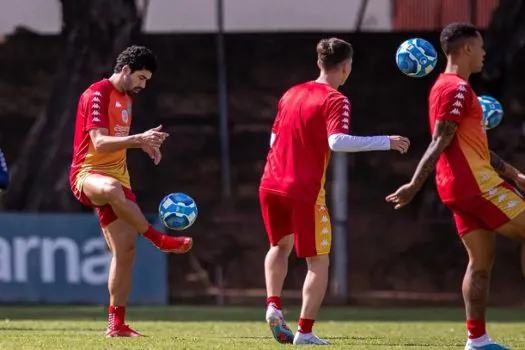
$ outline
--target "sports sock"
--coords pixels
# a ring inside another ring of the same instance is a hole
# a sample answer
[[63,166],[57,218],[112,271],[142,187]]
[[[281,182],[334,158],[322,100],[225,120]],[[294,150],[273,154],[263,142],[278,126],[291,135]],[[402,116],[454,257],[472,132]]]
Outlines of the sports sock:
[[277,309],[280,310],[282,309],[281,298],[278,296],[271,296],[267,298],[266,302],[266,306],[268,307],[271,305]]
[[158,231],[151,226],[149,226],[147,231],[142,235],[149,240],[158,248],[164,250],[172,250],[181,248],[185,244],[186,239],[181,237],[173,237],[162,233]]
[[108,309],[109,314],[108,317],[108,328],[111,329],[119,329],[125,322],[125,314],[126,308],[123,306],[115,306],[111,305]]
[[315,320],[309,319],[300,318],[298,324],[298,330],[299,332],[304,334],[311,333]]
[[160,246],[162,242],[162,238],[163,234],[160,232],[156,230],[151,226],[148,226],[148,227],[147,231],[143,233],[143,236],[152,242],[155,246],[159,247]]
[[466,327],[467,325],[468,337],[470,339],[476,339],[481,337],[486,334],[485,324],[485,320],[467,320]]

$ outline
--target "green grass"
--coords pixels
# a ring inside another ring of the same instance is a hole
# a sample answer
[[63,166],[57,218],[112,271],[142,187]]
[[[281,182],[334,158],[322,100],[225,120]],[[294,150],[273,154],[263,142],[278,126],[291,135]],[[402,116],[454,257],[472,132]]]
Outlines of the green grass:
[[[3,306],[0,310],[0,349],[195,349],[283,349],[271,336],[266,325],[262,320],[265,311],[260,308],[227,307],[223,308],[203,307],[131,307],[127,317],[131,326],[149,337],[130,339],[106,339],[102,337],[106,323],[106,309],[101,307],[25,307]],[[324,308],[315,327],[316,333],[335,344],[332,348],[351,349],[463,349],[466,335],[462,310],[449,308],[427,309],[420,308],[408,309]],[[488,314],[491,321],[488,328],[491,335],[513,349],[525,348],[525,309],[491,309]],[[294,323],[298,315],[298,309],[285,310],[289,325],[295,330]]]

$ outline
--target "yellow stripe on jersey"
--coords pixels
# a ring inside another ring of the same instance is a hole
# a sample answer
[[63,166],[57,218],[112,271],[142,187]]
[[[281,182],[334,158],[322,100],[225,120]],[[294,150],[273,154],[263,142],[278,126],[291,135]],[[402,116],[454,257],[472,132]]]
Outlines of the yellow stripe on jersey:
[[316,205],[314,211],[315,209],[315,235],[316,251],[317,255],[324,255],[329,254],[331,249],[332,235],[332,230],[331,226],[330,217],[326,206],[322,205]]

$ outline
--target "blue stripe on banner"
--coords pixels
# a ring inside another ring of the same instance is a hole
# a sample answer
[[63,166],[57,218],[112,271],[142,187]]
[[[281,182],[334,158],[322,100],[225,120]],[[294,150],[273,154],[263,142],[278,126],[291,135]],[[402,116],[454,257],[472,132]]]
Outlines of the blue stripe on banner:
[[[95,216],[91,214],[30,214],[6,213],[0,215],[0,302],[15,302],[108,304],[107,280],[111,257]],[[148,241],[138,236],[136,258],[133,273],[133,284],[129,304],[166,304],[168,299],[167,290],[167,274],[166,255],[158,250]],[[156,228],[160,226],[158,219],[154,219]]]

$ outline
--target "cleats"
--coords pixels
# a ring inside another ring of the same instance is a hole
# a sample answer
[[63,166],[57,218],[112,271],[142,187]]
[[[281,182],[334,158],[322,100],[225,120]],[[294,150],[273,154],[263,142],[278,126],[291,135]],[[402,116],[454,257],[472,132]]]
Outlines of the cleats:
[[106,339],[107,338],[114,337],[138,337],[142,336],[142,335],[125,324],[124,324],[118,328],[113,328],[115,329],[108,328],[105,334]]
[[286,324],[283,316],[281,311],[271,306],[267,308],[266,316],[266,320],[269,326],[273,336],[276,341],[282,344],[292,344],[293,342],[294,336],[291,330]]
[[316,334],[310,333],[303,333],[297,332],[293,341],[293,345],[330,345],[332,344],[320,338],[315,335]]
[[187,252],[192,248],[193,242],[192,238],[188,237],[174,237],[167,235],[163,235],[161,242],[158,248],[163,252],[174,253],[179,254],[183,254]]

